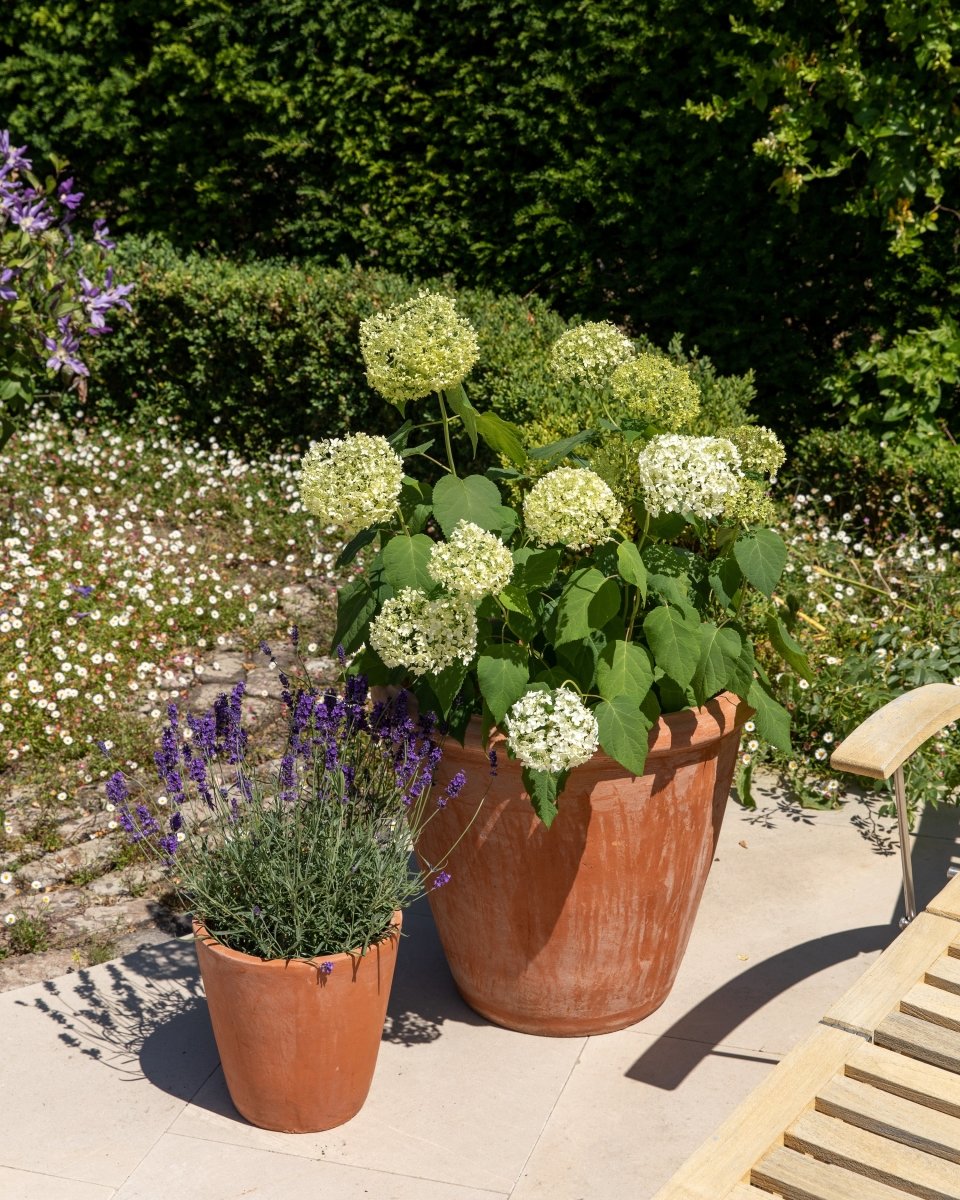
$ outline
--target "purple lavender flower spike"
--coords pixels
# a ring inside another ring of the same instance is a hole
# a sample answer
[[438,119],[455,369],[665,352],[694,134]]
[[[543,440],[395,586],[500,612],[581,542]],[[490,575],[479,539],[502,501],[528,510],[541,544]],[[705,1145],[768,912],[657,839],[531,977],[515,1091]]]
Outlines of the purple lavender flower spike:
[[291,642],[295,649],[299,647],[300,635],[299,628],[297,625],[293,625],[289,631],[289,635]]
[[336,648],[336,654],[341,668],[346,667],[346,654],[342,644],[338,644]]
[[328,976],[331,974],[334,968],[334,964],[329,961],[325,961],[320,964],[319,970],[321,974]]
[[488,753],[488,759],[490,767],[490,775],[494,778],[497,774],[497,753],[495,749],[491,749]]
[[108,799],[118,808],[124,805],[129,794],[125,778],[122,772],[116,771],[109,778],[106,785],[106,791]]
[[432,886],[435,889],[445,886],[450,881],[451,877],[450,873],[446,871],[439,871],[434,878]]

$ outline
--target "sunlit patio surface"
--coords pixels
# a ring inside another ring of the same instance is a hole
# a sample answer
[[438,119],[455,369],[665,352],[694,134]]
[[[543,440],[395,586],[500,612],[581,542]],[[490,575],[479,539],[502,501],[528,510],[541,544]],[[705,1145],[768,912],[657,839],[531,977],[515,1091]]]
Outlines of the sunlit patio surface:
[[[319,1135],[284,1135],[255,1129],[233,1110],[220,1070],[190,940],[169,940],[103,965],[0,995],[4,1137],[0,1146],[0,1196],[8,1200],[226,1200],[253,1197],[401,1200],[591,1200],[648,1199],[896,936],[902,904],[895,822],[877,817],[878,804],[851,799],[839,811],[814,813],[793,808],[773,786],[759,790],[756,813],[731,803],[694,933],[674,991],[660,1010],[628,1030],[591,1038],[547,1039],[512,1033],[483,1021],[459,1000],[425,905],[409,912],[376,1075],[366,1106],[349,1124]],[[960,813],[949,808],[923,815],[913,841],[918,903],[922,907],[946,882],[946,870],[960,858]]]

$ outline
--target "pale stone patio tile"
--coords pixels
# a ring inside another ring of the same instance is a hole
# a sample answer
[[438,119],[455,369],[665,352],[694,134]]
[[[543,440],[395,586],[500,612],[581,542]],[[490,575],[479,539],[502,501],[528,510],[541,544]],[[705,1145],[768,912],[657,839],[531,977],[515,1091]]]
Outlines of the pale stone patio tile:
[[287,1200],[316,1200],[320,1196],[346,1200],[506,1200],[506,1193],[434,1181],[400,1173],[359,1168],[244,1146],[226,1146],[169,1133],[162,1138],[116,1195],[115,1200],[233,1200],[245,1195],[280,1198]]
[[[630,1030],[590,1039],[563,1094],[523,1172],[510,1200],[583,1200],[599,1196],[607,1200],[647,1200],[740,1101],[772,1070],[776,1062],[727,1049],[709,1054],[709,1047],[697,1047],[697,1061],[679,1087],[667,1091],[653,1082],[640,1082],[630,1076],[634,1062],[656,1040]],[[660,1062],[669,1064],[672,1056],[688,1054],[689,1044],[662,1040]]]
[[196,987],[193,945],[170,941],[119,960],[0,996],[5,1051],[0,1058],[0,1094],[4,1095],[4,1137],[0,1145],[0,1165],[117,1188],[218,1064],[205,1007]]
[[113,1200],[116,1191],[111,1187],[44,1174],[0,1166],[0,1195],[5,1200]]

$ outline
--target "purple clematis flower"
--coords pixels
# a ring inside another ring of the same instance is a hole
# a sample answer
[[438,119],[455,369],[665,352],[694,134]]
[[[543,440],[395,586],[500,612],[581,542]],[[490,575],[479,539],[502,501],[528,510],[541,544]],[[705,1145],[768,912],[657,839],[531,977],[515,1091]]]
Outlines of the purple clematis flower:
[[16,290],[10,284],[16,277],[15,271],[11,268],[0,268],[0,301],[12,302],[17,300],[18,296]]

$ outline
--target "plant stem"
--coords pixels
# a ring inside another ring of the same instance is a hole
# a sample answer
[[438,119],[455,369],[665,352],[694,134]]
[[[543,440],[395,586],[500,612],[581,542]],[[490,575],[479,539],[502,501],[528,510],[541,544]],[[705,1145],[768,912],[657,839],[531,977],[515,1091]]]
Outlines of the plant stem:
[[449,468],[450,472],[456,477],[457,473],[453,457],[452,446],[450,436],[450,421],[443,393],[441,390],[438,395],[443,426],[444,441]]

